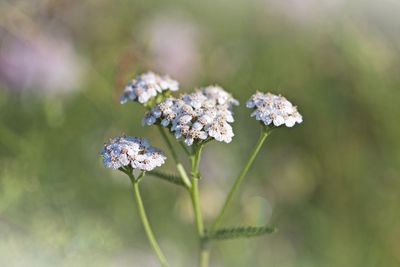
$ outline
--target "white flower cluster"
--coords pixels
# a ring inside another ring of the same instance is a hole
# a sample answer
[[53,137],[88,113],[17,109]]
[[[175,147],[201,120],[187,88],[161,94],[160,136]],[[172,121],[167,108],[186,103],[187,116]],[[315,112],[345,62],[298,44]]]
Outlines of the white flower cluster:
[[128,83],[125,88],[123,94],[120,99],[120,103],[123,104],[127,102],[128,100],[137,101],[142,104],[145,104],[149,99],[166,90],[175,91],[179,90],[179,83],[168,76],[160,76],[150,71],[138,76],[133,80]]
[[301,114],[297,110],[296,106],[294,106],[284,97],[279,95],[279,96],[269,93],[265,93],[257,92],[248,100],[246,106],[251,109],[255,109],[251,116],[256,118],[256,120],[262,121],[266,125],[272,124],[277,127],[282,125],[286,125],[288,127],[293,127],[296,122],[300,124],[303,120]]
[[218,141],[222,141],[229,143],[234,135],[230,123],[234,121],[232,109],[232,105],[238,105],[238,101],[220,87],[216,86],[211,86],[199,89],[190,94],[184,94],[178,99],[172,97],[168,98],[163,102],[157,105],[149,112],[145,116],[143,120],[143,124],[151,125],[154,124],[159,124],[170,129],[170,131],[174,133],[176,138],[185,138],[185,142],[188,146],[192,145],[194,141],[206,140],[212,138]]
[[103,163],[105,167],[110,168],[117,169],[124,166],[130,166],[134,169],[137,169],[145,171],[149,171],[164,164],[166,158],[161,151],[155,148],[150,146],[149,142],[145,139],[136,137],[125,136],[121,136],[110,139],[110,141],[104,145],[101,153],[103,157]]

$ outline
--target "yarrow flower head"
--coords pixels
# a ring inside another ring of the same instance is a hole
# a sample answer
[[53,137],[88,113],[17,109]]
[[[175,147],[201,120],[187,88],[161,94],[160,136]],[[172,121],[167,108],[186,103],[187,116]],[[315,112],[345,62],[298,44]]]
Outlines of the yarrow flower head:
[[175,98],[171,97],[157,105],[149,112],[145,116],[143,120],[143,124],[151,125],[155,124],[159,124],[170,129],[175,135],[176,139],[184,138],[185,143],[190,146],[196,141],[199,142],[212,139],[229,143],[234,135],[230,124],[234,121],[232,109],[233,105],[238,105],[238,101],[220,87],[218,86],[208,86],[210,87],[201,88],[190,94],[184,94],[179,98]]
[[142,138],[126,136],[121,136],[110,139],[104,146],[101,153],[103,158],[103,163],[106,168],[118,169],[122,167],[127,166],[144,171],[149,171],[164,164],[166,158],[161,151],[151,146],[147,140]]
[[303,121],[302,116],[297,110],[297,107],[292,105],[285,97],[272,94],[268,93],[257,92],[248,100],[246,106],[251,109],[255,109],[251,116],[256,118],[256,120],[262,121],[266,126],[273,124],[276,128],[282,125],[286,125],[288,127],[293,127],[296,123],[300,123]]
[[179,88],[179,83],[168,76],[167,75],[161,76],[150,71],[138,76],[127,84],[124,90],[123,94],[120,99],[120,103],[123,104],[129,100],[136,101],[142,104],[144,104],[154,97],[161,93],[168,90],[173,91],[177,91]]

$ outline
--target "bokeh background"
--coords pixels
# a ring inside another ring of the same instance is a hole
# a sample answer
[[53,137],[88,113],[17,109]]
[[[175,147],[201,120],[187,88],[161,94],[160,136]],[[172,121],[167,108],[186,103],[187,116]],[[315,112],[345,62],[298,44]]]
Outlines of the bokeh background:
[[[346,266],[400,266],[400,15],[400,2],[396,0],[271,0],[135,1],[121,0],[57,1],[49,0],[13,1],[1,0],[0,8],[0,266],[158,266],[146,240],[136,212],[130,185],[124,174],[103,169],[99,153],[103,143],[111,136],[123,133],[149,138],[155,146],[166,148],[154,128],[141,126],[142,106],[132,103],[121,106],[118,101],[125,83],[139,73],[148,69],[169,74],[181,82],[182,92],[210,84],[219,84],[234,94],[243,104],[236,109],[235,138],[231,144],[214,144],[207,147],[201,165],[204,178],[201,182],[202,207],[206,223],[211,221],[258,136],[258,126],[243,103],[256,90],[281,93],[297,105],[304,118],[303,125],[275,131],[264,146],[225,221],[226,226],[270,223],[278,226],[279,232],[264,237],[214,243],[210,266],[275,266],[279,267]],[[149,176],[141,183],[144,199],[154,231],[173,266],[195,266],[197,245],[189,199],[184,190]],[[170,160],[163,170],[174,172]]]

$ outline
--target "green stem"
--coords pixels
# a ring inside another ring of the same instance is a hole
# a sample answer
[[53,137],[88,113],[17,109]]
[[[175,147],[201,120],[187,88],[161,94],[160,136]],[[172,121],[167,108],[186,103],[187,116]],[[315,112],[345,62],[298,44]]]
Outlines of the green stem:
[[176,167],[182,179],[182,180],[187,188],[191,188],[191,183],[189,178],[183,166],[180,162],[176,152],[173,146],[164,130],[161,125],[158,125],[158,128],[169,149],[171,152],[171,154],[175,162]]
[[176,165],[176,167],[182,179],[182,180],[187,188],[191,188],[192,186],[192,185],[188,176],[183,166],[180,162],[177,162]]
[[204,233],[204,227],[203,223],[202,218],[200,207],[199,199],[198,184],[198,180],[197,178],[193,178],[192,180],[192,184],[191,195],[192,203],[194,211],[195,220],[197,231],[199,235],[199,237],[203,237]]
[[139,181],[141,177],[145,173],[142,173],[136,180],[131,173],[130,176],[133,186],[134,194],[138,209],[139,213],[139,216],[143,225],[145,232],[150,243],[159,260],[162,267],[167,267],[169,266],[166,259],[159,246],[157,242],[153,233],[146,214],[143,203],[140,193],[139,188]]
[[164,130],[162,126],[161,125],[157,125],[158,128],[167,145],[171,152],[172,158],[173,156],[174,161],[178,161],[178,157],[176,152],[173,147],[173,146]]
[[194,212],[196,226],[199,238],[200,247],[199,266],[202,267],[208,267],[209,256],[209,252],[207,247],[204,241],[204,226],[200,206],[199,193],[198,184],[200,176],[199,171],[199,166],[203,145],[198,145],[200,146],[194,148],[194,153],[191,157],[192,173],[192,187],[190,191],[191,198]]
[[268,135],[268,131],[265,129],[263,129],[260,135],[259,139],[249,157],[246,163],[236,179],[234,184],[231,189],[217,217],[212,225],[211,230],[212,231],[216,229],[218,227],[222,220],[227,210],[233,199],[233,197],[235,193],[238,189],[249,169]]
[[204,246],[202,246],[200,257],[200,267],[208,267],[209,259],[210,252],[209,249]]

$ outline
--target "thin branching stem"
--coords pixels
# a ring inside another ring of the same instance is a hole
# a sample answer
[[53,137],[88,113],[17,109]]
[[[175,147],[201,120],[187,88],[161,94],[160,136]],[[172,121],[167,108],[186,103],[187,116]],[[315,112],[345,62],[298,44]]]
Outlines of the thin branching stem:
[[162,136],[170,151],[174,161],[175,161],[176,167],[178,172],[181,177],[183,182],[187,188],[191,188],[191,186],[192,186],[189,178],[184,168],[182,163],[180,162],[177,154],[173,146],[164,130],[161,125],[158,125],[158,128]]
[[191,161],[192,171],[192,187],[190,191],[191,199],[194,212],[196,226],[199,238],[200,247],[199,264],[200,267],[207,267],[209,259],[209,251],[207,245],[204,241],[205,234],[204,225],[201,213],[199,191],[198,184],[200,177],[199,167],[203,145],[200,144],[194,147],[192,156],[190,157]]
[[169,266],[167,261],[160,247],[157,242],[152,230],[146,214],[144,206],[139,189],[139,183],[141,179],[144,175],[143,171],[135,180],[135,178],[132,173],[133,172],[128,172],[125,170],[122,171],[127,174],[128,174],[132,182],[135,199],[137,206],[139,214],[140,219],[144,228],[146,235],[162,267],[167,267]]
[[260,134],[259,140],[258,141],[250,154],[249,158],[248,159],[243,168],[236,179],[219,213],[211,227],[211,231],[215,230],[220,224],[227,210],[233,199],[233,197],[235,193],[238,189],[247,173],[257,155],[261,148],[268,135],[268,131],[264,128],[263,128]]

